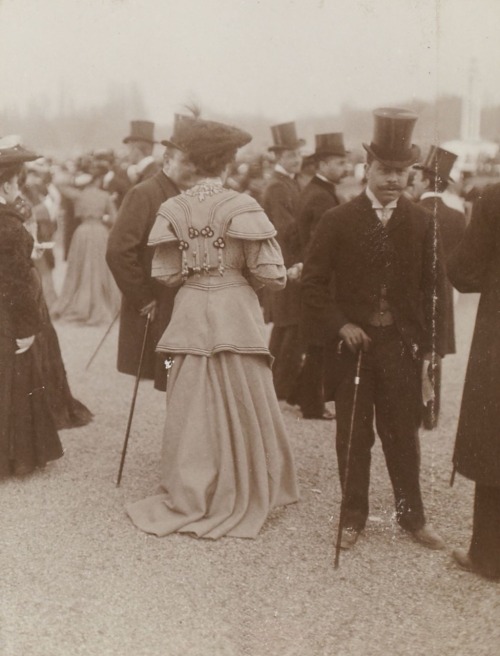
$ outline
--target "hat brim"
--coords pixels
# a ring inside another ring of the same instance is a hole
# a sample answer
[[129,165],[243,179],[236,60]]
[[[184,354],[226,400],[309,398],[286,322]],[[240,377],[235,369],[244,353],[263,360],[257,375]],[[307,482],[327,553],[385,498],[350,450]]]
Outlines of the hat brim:
[[333,156],[338,157],[345,157],[349,155],[351,151],[347,150],[342,151],[344,152],[335,151],[322,150],[318,151],[314,151],[313,156],[317,159],[324,157],[329,157]]
[[[423,171],[432,176],[434,176],[440,178],[444,180],[441,176],[437,175],[436,172],[421,164],[416,163],[418,164],[414,164],[412,168],[415,170],[419,170]],[[448,183],[450,183],[454,182],[453,178],[448,173],[448,175],[445,179]]]
[[144,142],[153,145],[157,144],[158,142],[156,141],[144,138],[140,138],[135,136],[128,136],[123,139],[122,143],[126,144],[136,142]]
[[296,150],[301,147],[303,147],[307,142],[303,139],[299,139],[295,142],[294,142],[277,146],[277,145],[270,146],[268,149],[269,152],[281,152],[287,150]]
[[160,142],[162,146],[168,147],[172,147],[179,150],[184,152],[184,149],[177,143],[171,140],[163,140]]
[[413,144],[408,152],[408,156],[403,159],[399,159],[376,152],[370,144],[363,143],[363,148],[375,159],[386,166],[397,168],[406,168],[415,164],[418,160],[420,156],[420,149],[417,145]]

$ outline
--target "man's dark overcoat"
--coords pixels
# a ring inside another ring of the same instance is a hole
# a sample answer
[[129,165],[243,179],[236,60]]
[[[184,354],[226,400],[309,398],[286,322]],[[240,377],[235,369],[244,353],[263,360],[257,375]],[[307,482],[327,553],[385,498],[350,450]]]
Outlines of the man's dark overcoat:
[[143,378],[154,378],[157,389],[165,389],[165,371],[160,358],[155,355],[155,348],[171,317],[176,289],[166,287],[150,277],[153,250],[147,246],[148,237],[161,204],[179,193],[177,186],[160,170],[156,175],[136,185],[127,192],[109,236],[107,251],[107,262],[123,295],[121,309],[117,367],[120,372],[133,375],[137,373],[145,327],[145,319],[138,312],[155,298],[158,302],[158,316],[151,326],[143,367]]
[[298,209],[298,224],[301,247],[304,255],[312,235],[321,218],[326,211],[339,205],[339,200],[336,194],[335,184],[326,182],[315,175],[302,191],[300,195]]
[[[313,237],[305,262],[302,280],[304,309],[304,330],[313,340],[324,340],[330,335],[337,335],[340,328],[348,322],[366,327],[379,301],[381,286],[386,285],[387,297],[398,331],[416,359],[433,349],[442,356],[446,347],[446,278],[438,231],[431,215],[402,195],[387,226],[383,227],[364,191],[351,201],[329,211],[323,216]],[[336,289],[333,312],[328,311],[332,302],[328,284],[333,271],[335,277]]]
[[453,460],[458,472],[481,485],[500,487],[500,183],[486,189],[475,202],[471,221],[466,230],[464,239],[448,261],[448,275],[454,286],[461,292],[481,293],[465,382]]
[[[437,196],[430,196],[423,199],[419,204],[423,207],[435,217],[439,228],[444,255],[446,259],[460,242],[465,231],[466,225],[465,215],[457,210],[451,208],[445,204],[441,197]],[[452,354],[456,352],[455,334],[454,325],[454,314],[453,291],[452,285],[449,281],[446,286],[447,290],[447,339],[446,354]]]
[[[276,238],[283,254],[284,264],[288,268],[302,260],[298,230],[297,215],[300,191],[298,183],[293,179],[275,170],[265,189],[263,196],[263,209],[275,227],[277,232]],[[300,290],[298,282],[290,280],[284,290],[277,292],[269,293],[269,304],[270,316],[266,311],[266,319],[273,322],[275,327],[284,327],[298,324],[300,315]]]

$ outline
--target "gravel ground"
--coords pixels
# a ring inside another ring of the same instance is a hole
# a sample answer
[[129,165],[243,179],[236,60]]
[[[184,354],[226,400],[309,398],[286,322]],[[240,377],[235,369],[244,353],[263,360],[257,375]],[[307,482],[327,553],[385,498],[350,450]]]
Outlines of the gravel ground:
[[441,425],[436,432],[422,434],[422,484],[428,517],[450,545],[446,552],[431,552],[414,543],[394,523],[392,494],[379,444],[375,447],[372,468],[371,511],[368,527],[353,551],[342,555],[339,571],[333,569],[333,547],[340,497],[333,446],[335,423],[301,420],[292,408],[282,408],[295,450],[301,489],[301,502],[274,512],[256,541],[225,539],[214,542],[176,535],[161,539],[138,532],[123,511],[124,503],[156,491],[165,399],[148,381],[141,383],[122,486],[114,487],[134,380],[115,372],[116,329],[88,372],[83,371],[85,363],[104,330],[58,323],[57,327],[73,393],[91,407],[97,417],[89,427],[60,432],[66,456],[32,476],[0,483],[1,542],[0,655],[5,656],[345,656],[495,655],[500,653],[500,586],[456,569],[448,553],[453,546],[468,546],[471,530],[473,484],[461,478],[449,489],[450,463],[467,354],[477,299],[462,297],[457,308],[460,355],[447,358],[444,368],[444,397]]

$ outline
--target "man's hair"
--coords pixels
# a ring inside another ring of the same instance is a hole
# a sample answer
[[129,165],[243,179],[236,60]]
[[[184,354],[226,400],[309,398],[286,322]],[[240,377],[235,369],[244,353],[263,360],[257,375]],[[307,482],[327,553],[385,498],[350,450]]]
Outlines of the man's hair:
[[0,168],[0,185],[4,183],[12,180],[16,175],[19,176],[23,168],[23,164],[14,164],[4,168]]
[[439,193],[443,193],[448,188],[449,182],[434,174],[425,169],[421,169],[423,180],[427,180],[429,183],[430,190]]

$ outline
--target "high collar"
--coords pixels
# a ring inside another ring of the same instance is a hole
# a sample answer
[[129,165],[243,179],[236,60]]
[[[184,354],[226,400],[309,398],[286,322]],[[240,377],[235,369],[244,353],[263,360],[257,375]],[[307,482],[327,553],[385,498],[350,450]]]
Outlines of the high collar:
[[427,198],[436,198],[443,199],[443,195],[442,193],[434,192],[425,192],[420,196],[420,201],[422,201],[426,199]]
[[282,165],[278,164],[276,164],[274,168],[275,171],[295,181],[295,175],[288,172],[286,170]]

